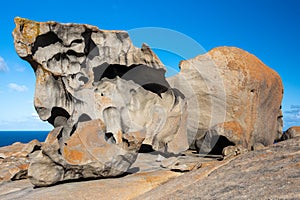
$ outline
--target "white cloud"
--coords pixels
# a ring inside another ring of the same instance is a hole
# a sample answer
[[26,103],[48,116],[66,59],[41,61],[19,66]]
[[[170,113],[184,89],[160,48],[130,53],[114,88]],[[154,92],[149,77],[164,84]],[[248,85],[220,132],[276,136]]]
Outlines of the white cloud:
[[38,114],[36,113],[32,113],[31,117],[32,115],[32,118],[36,119],[40,119]]
[[0,56],[0,72],[3,71],[8,71],[8,67],[4,59]]
[[291,105],[288,109],[284,111],[283,120],[284,118],[284,124],[285,128],[290,128],[288,127],[300,125],[300,105]]
[[44,122],[41,120],[37,120],[33,118],[31,117],[33,116],[30,116],[26,117],[21,119],[19,119],[0,120],[0,130],[19,130],[23,131],[30,130],[40,130],[38,131],[45,130],[52,130],[53,128],[48,122]]
[[20,92],[24,92],[28,90],[28,88],[24,85],[19,85],[15,83],[10,83],[8,86],[9,88],[15,91]]
[[24,72],[25,71],[25,67],[17,67],[15,70],[18,72]]
[[296,114],[295,118],[296,116],[296,119],[300,119],[300,111]]

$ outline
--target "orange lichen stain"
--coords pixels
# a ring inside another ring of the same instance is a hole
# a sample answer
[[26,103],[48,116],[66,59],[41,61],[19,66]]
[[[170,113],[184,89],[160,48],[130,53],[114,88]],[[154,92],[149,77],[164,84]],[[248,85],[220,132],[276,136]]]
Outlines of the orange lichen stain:
[[296,168],[300,168],[300,162],[298,162],[295,164]]
[[41,66],[38,66],[39,73],[37,74],[39,74],[36,78],[36,83],[37,83],[41,84],[46,82],[46,81],[50,78],[48,77],[53,78],[53,74],[55,76],[60,76],[60,74],[54,73],[53,73],[50,71]]
[[150,172],[145,172],[137,173],[136,176],[138,177],[142,177],[143,179],[146,183],[150,183],[152,185],[157,185],[166,181],[173,177],[175,177],[181,175],[174,172],[162,171],[157,174],[149,173]]
[[72,164],[76,164],[80,163],[83,159],[83,152],[75,150],[72,150],[66,147],[64,147],[64,151],[63,149],[65,159],[70,163]]
[[107,105],[110,104],[108,105],[112,104],[112,99],[108,97],[103,96],[99,98],[102,105],[105,106],[103,105]]
[[16,17],[18,18],[15,18],[16,29],[13,31],[20,31],[22,35],[24,41],[22,42],[26,43],[30,43],[29,44],[33,43],[38,35],[39,35],[40,31],[40,23],[29,20],[28,19],[20,18]]
[[299,133],[300,133],[300,126],[293,126],[289,128],[289,129],[293,131],[293,130]]
[[268,152],[261,154],[256,157],[260,158],[266,158],[271,156],[275,153],[271,152]]
[[234,135],[238,135],[240,137],[242,136],[243,130],[239,123],[238,123],[234,121],[230,121],[228,122],[224,122],[223,125],[224,129],[233,131],[236,134]]
[[17,167],[22,170],[24,170],[28,169],[29,164],[20,164],[22,165],[18,165]]
[[38,106],[41,105],[42,105],[42,103],[38,97],[34,98],[34,105]]
[[149,177],[145,176],[144,179],[146,182],[151,183],[159,182],[161,179],[161,177],[159,176],[153,176]]

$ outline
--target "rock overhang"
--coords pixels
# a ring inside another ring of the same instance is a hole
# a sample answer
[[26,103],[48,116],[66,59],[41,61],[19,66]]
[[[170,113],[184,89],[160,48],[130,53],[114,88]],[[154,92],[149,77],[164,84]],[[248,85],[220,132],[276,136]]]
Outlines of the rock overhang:
[[[16,17],[16,28],[13,32],[16,50],[19,56],[30,63],[35,72],[36,80],[35,106],[41,119],[46,120],[55,127],[49,135],[41,152],[32,162],[29,174],[33,183],[42,186],[50,185],[63,180],[92,177],[114,176],[123,172],[132,164],[142,143],[148,144],[157,150],[173,154],[178,154],[194,144],[199,152],[209,153],[217,145],[220,151],[228,145],[240,145],[247,150],[258,144],[269,145],[282,130],[282,114],[280,108],[283,90],[281,80],[277,73],[266,66],[254,56],[238,48],[228,47],[215,48],[208,53],[180,63],[181,71],[174,77],[165,79],[165,67],[149,46],[145,45],[139,48],[133,46],[127,33],[123,31],[105,31],[93,26],[76,24],[62,24],[55,22],[36,22]],[[41,163],[48,163],[42,166],[54,171],[55,176],[46,177],[44,173],[36,173],[41,166]],[[107,151],[103,151],[101,146],[105,146]]]
[[[76,24],[62,24],[55,22],[48,22],[42,23],[20,18],[15,19],[16,27],[13,33],[16,50],[20,57],[29,62],[34,70],[36,77],[36,85],[34,103],[37,111],[41,119],[47,121],[55,127],[49,135],[41,152],[31,163],[29,170],[29,176],[33,184],[40,186],[50,185],[60,181],[71,179],[95,177],[115,176],[126,171],[134,161],[138,151],[143,142],[152,145],[154,149],[175,153],[188,149],[188,143],[183,139],[186,132],[184,114],[186,109],[184,96],[170,86],[164,75],[166,70],[164,66],[152,50],[144,43],[141,48],[134,47],[126,31],[103,31],[93,26]],[[40,169],[53,171],[52,175],[36,172]]]

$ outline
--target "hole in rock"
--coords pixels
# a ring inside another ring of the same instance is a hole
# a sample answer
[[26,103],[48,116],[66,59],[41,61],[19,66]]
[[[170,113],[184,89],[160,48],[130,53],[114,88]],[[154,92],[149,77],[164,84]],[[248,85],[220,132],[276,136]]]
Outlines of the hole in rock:
[[23,32],[24,26],[24,24],[21,24],[19,28],[20,32]]
[[85,84],[87,83],[89,79],[87,77],[83,76],[81,76],[81,78],[80,76],[78,80],[81,81]]
[[81,39],[76,39],[72,41],[71,44],[77,44],[75,43],[79,44],[83,42],[83,40]]
[[51,31],[47,33],[42,35],[37,36],[37,37],[33,45],[31,50],[33,55],[35,54],[35,53],[38,49],[40,47],[42,48],[58,42],[63,43],[61,39],[59,38],[58,37],[54,32]]
[[127,139],[123,138],[122,137],[122,141],[127,144],[127,147],[130,147],[130,143]]
[[[33,153],[33,152],[41,150],[41,146],[35,145],[31,153]],[[26,156],[29,157],[29,155]]]
[[145,65],[132,65],[130,66],[114,64],[110,65],[106,63],[103,64],[98,66],[93,69],[94,75],[94,82],[97,82],[104,78],[113,79],[117,77],[117,76],[127,81],[131,80],[137,84],[141,86],[146,90],[150,91],[159,95],[167,91],[170,87],[169,83],[165,80],[165,69],[156,69],[149,67]]
[[86,31],[81,34],[84,39],[85,46],[84,50],[85,56],[86,54],[88,58],[92,60],[95,56],[99,56],[99,50],[95,43],[91,38],[92,32],[93,32],[92,30],[87,28],[88,29],[84,30]]
[[212,136],[212,144],[215,144],[211,150],[208,154],[217,155],[222,155],[222,152],[225,147],[230,146],[234,146],[235,144],[227,139],[225,136],[219,135],[221,136]]
[[142,144],[139,150],[139,153],[147,153],[155,151],[154,150],[151,145],[146,144]]
[[79,57],[83,57],[85,55],[83,53],[79,53],[73,50],[69,50],[64,54],[71,56]]
[[60,107],[53,107],[51,110],[51,115],[47,120],[48,122],[54,126],[55,119],[59,116],[67,118],[65,119],[68,120],[70,116],[70,114],[64,109]]
[[116,144],[116,141],[113,135],[114,134],[110,132],[106,132],[108,133],[105,133],[105,139],[108,143],[115,144]]

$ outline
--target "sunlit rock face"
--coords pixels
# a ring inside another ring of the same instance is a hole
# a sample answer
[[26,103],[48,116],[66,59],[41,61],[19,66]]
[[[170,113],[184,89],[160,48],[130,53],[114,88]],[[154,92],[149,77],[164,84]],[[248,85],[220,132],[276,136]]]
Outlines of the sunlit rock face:
[[229,154],[237,148],[244,152],[260,146],[272,144],[282,134],[282,119],[281,104],[283,93],[283,88],[280,76],[254,56],[243,50],[233,47],[218,47],[205,54],[183,61],[179,65],[181,70],[175,77],[165,78],[165,67],[151,49],[145,43],[140,49],[133,46],[126,31],[105,31],[93,26],[76,24],[62,24],[55,22],[40,23],[20,18],[15,18],[16,27],[13,33],[16,50],[19,56],[30,63],[36,75],[36,90],[34,100],[35,107],[41,119],[48,122],[54,126],[41,149],[31,162],[28,171],[28,176],[34,185],[45,186],[72,179],[117,176],[125,172],[135,160],[142,144],[146,144],[154,149],[174,156],[191,147],[197,149],[199,153]]
[[31,163],[27,174],[35,186],[47,186],[60,181],[83,178],[117,176],[125,172],[135,160],[138,151],[143,142],[151,146],[156,150],[173,153],[178,153],[188,148],[186,132],[186,102],[182,93],[170,87],[164,76],[165,69],[162,63],[146,44],[139,48],[133,46],[127,32],[121,31],[105,31],[93,26],[73,24],[62,24],[54,22],[41,23],[19,18],[15,18],[16,27],[13,33],[16,50],[20,57],[29,62],[34,70],[36,77],[36,88],[34,100],[35,107],[41,119],[50,123],[54,126],[54,130],[50,133],[40,153]]
[[[198,119],[195,124],[197,128],[197,134],[194,138],[196,148],[201,152],[209,152],[218,149],[219,154],[226,145],[240,145],[249,150],[253,149],[257,144],[268,145],[273,144],[274,140],[278,139],[282,133],[282,119],[281,104],[283,96],[283,87],[281,78],[276,72],[267,66],[255,56],[241,49],[234,47],[217,47],[204,54],[188,60],[182,61],[180,64],[181,71],[176,76],[169,79],[170,84],[180,90],[185,96],[188,102],[188,109],[189,117],[193,119],[198,115]],[[196,97],[197,107],[193,107],[194,103],[189,102],[192,97]]]

